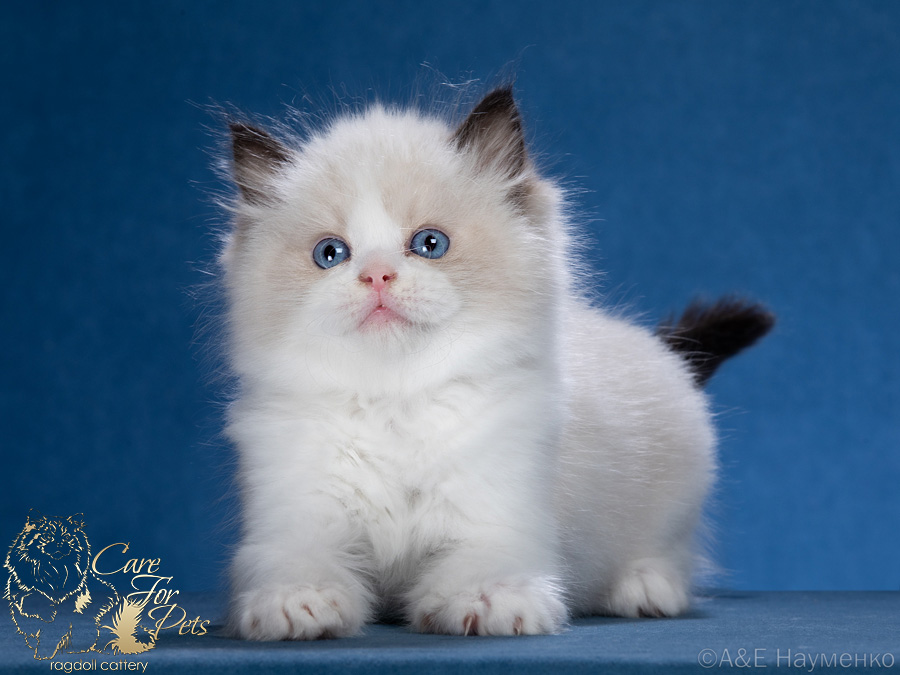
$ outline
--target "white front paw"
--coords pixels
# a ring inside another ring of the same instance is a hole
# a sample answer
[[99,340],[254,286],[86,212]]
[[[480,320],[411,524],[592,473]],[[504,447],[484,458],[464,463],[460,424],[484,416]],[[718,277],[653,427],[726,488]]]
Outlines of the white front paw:
[[317,586],[285,586],[239,593],[235,598],[230,622],[234,633],[241,638],[255,640],[308,640],[348,636],[358,632],[367,620],[368,610],[364,599],[337,585],[321,585]]
[[414,629],[424,632],[464,635],[507,635],[558,633],[566,619],[566,610],[558,587],[550,580],[543,578],[529,579],[487,584],[472,589],[446,594],[432,590],[421,595],[409,608]]

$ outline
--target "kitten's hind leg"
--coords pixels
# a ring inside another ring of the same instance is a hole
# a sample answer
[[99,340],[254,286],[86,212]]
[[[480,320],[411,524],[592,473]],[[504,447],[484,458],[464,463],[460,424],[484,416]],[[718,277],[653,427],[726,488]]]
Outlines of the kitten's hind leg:
[[607,602],[608,612],[616,616],[633,617],[655,617],[676,616],[687,610],[690,604],[690,581],[667,561],[661,558],[644,558],[632,562],[613,584]]

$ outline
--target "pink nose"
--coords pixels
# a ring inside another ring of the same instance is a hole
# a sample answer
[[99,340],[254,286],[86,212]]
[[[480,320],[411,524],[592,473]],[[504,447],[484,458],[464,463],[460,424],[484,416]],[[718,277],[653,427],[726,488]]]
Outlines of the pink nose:
[[358,277],[361,282],[365,284],[371,284],[373,290],[378,291],[382,290],[387,284],[396,278],[397,274],[395,270],[383,264],[377,264],[365,268]]

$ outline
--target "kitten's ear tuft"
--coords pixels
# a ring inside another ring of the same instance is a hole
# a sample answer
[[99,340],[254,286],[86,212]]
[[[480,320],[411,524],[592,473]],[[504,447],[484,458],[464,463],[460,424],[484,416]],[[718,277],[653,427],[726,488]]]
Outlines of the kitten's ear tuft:
[[511,177],[519,175],[525,167],[527,158],[526,147],[519,112],[514,99],[511,86],[505,86],[495,90],[485,96],[456,131],[454,137],[458,150],[477,152],[480,166],[495,168],[505,172]]
[[257,204],[266,202],[267,187],[272,176],[283,165],[290,161],[289,150],[269,134],[261,129],[242,122],[234,122],[229,125],[232,136],[233,169],[234,179],[240,190],[243,197],[247,202]]

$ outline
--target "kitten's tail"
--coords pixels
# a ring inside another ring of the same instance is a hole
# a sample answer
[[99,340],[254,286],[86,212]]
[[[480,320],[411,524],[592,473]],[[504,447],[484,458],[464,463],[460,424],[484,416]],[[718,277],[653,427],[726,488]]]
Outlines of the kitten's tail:
[[671,348],[685,358],[693,370],[696,383],[702,387],[723,362],[751,345],[768,333],[775,323],[775,315],[761,305],[733,297],[725,297],[711,304],[700,301],[691,302],[676,324],[672,317],[662,322],[657,329],[657,335]]

